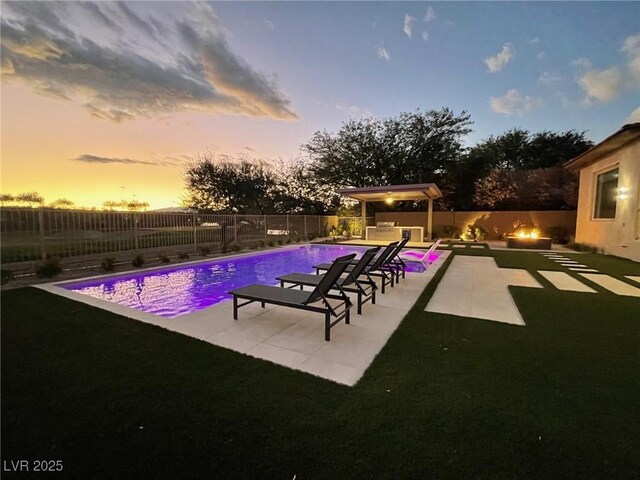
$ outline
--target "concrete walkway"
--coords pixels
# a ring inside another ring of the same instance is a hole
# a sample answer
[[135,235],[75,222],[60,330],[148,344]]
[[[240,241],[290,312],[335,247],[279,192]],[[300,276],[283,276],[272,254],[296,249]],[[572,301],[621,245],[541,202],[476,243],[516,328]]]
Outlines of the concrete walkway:
[[499,269],[492,257],[484,257],[457,255],[451,263],[427,306],[426,311],[495,321],[517,325],[526,325],[508,289],[509,285],[542,288],[526,270],[508,269]]

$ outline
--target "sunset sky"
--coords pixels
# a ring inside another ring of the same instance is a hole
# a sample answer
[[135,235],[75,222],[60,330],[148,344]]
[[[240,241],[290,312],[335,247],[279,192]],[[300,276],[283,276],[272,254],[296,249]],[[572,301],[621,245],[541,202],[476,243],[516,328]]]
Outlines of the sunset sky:
[[1,2],[2,125],[2,193],[39,192],[50,202],[63,196],[82,206],[100,206],[104,200],[136,199],[149,202],[153,208],[178,206],[184,192],[182,174],[187,159],[207,150],[221,158],[246,156],[268,160],[292,158],[316,130],[336,131],[348,117],[389,117],[404,111],[449,107],[457,114],[466,109],[475,123],[466,145],[516,126],[535,131],[585,130],[589,138],[598,142],[626,123],[640,120],[640,2],[459,3],[222,2]]

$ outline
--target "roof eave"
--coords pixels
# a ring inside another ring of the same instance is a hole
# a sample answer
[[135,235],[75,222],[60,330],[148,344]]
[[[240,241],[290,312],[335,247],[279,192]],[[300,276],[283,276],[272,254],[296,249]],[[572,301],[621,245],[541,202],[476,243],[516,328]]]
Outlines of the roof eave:
[[566,162],[563,166],[569,170],[574,171],[583,169],[605,156],[609,155],[632,142],[640,138],[640,121],[635,123],[626,124],[619,130],[588,150],[576,157]]

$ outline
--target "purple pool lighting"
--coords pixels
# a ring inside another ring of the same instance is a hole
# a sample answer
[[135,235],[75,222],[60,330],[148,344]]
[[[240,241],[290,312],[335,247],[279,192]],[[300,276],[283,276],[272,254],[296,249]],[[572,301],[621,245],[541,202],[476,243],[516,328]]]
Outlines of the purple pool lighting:
[[430,263],[432,263],[439,258],[439,254],[434,252],[430,253],[425,259],[425,252],[415,251],[403,251],[402,255],[406,260],[408,256],[412,259],[409,261],[423,262],[426,260]]
[[[319,263],[330,262],[339,256],[354,253],[361,255],[368,247],[348,246],[308,245],[297,248],[289,248],[233,258],[223,258],[196,264],[170,267],[151,271],[130,273],[107,278],[102,278],[69,283],[61,285],[65,289],[164,317],[173,318],[211,306],[231,298],[227,293],[230,290],[255,283],[266,284],[277,284],[275,277],[294,272],[314,272],[312,266]],[[409,262],[407,267],[409,272],[422,272],[426,268],[420,263]]]

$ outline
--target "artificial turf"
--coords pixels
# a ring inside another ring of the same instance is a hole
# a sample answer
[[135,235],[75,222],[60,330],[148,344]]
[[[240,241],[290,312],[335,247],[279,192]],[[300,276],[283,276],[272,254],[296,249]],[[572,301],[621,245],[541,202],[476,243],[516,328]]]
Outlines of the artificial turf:
[[[523,327],[425,312],[424,308],[442,274],[441,269],[356,387],[342,386],[30,288],[2,293],[2,459],[62,459],[64,476],[72,478],[282,478],[287,479],[402,478],[638,478],[640,474],[640,416],[640,299],[606,294],[592,294],[512,287],[512,294],[528,326]],[[493,252],[498,264],[507,263],[519,269],[536,262],[525,252]],[[599,269],[618,273],[620,260],[604,258]],[[24,474],[5,473],[6,478],[26,478]]]

